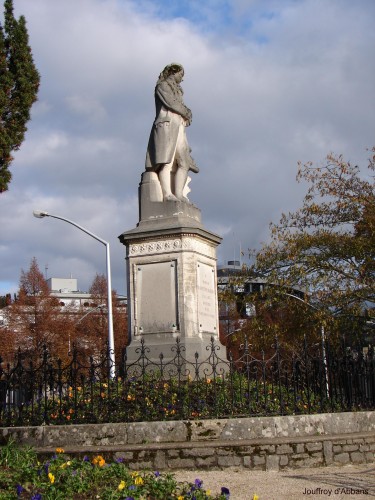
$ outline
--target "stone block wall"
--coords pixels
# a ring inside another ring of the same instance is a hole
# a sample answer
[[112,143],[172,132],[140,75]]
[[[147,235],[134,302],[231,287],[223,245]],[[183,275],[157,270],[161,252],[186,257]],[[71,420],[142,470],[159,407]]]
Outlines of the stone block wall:
[[375,462],[375,434],[369,434],[341,436],[336,438],[328,437],[302,440],[298,439],[268,440],[264,442],[260,440],[243,443],[230,443],[216,442],[197,447],[196,443],[192,443],[188,446],[184,445],[170,447],[162,444],[142,449],[129,449],[125,452],[120,450],[114,451],[110,454],[112,458],[122,458],[129,468],[136,470],[142,468],[157,470],[178,469],[221,469],[229,467],[274,471],[285,469],[295,469],[307,467],[320,467],[328,465],[341,465]]
[[172,470],[177,469],[220,469],[228,467],[235,467],[259,470],[277,470],[352,464],[375,462],[375,412],[348,412],[348,413],[236,419],[189,421],[144,422],[124,424],[102,424],[5,428],[0,429],[0,444],[4,444],[9,438],[35,447],[43,456],[54,453],[56,447],[62,447],[68,455],[102,454],[106,459],[121,458],[132,469]]

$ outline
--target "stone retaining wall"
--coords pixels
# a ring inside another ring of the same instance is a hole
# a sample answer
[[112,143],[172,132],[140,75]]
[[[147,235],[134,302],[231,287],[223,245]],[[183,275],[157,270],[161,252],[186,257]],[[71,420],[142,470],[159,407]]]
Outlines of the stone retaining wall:
[[4,444],[11,436],[18,442],[34,446],[42,454],[53,453],[56,447],[62,447],[69,455],[102,454],[107,458],[122,457],[132,470],[144,468],[163,470],[171,469],[240,467],[265,470],[359,463],[375,462],[375,412],[346,413],[218,420],[148,422],[121,424],[100,424],[6,428],[0,429],[0,444]]

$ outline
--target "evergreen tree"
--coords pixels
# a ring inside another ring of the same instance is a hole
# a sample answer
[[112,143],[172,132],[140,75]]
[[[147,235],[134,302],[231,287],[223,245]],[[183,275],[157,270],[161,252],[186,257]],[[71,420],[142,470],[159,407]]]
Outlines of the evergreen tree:
[[11,178],[10,165],[13,159],[11,152],[19,149],[23,141],[27,129],[26,125],[30,118],[30,111],[32,104],[36,101],[40,79],[39,74],[34,64],[32,54],[28,42],[28,35],[24,15],[17,20],[13,16],[13,0],[4,0],[4,26],[0,26],[0,192],[7,191]]

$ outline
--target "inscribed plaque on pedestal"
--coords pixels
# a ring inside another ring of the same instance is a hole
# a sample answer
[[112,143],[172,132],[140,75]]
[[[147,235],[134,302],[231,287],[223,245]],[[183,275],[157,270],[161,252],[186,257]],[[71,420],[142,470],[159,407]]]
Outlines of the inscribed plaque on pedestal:
[[144,264],[135,266],[135,288],[136,318],[139,334],[166,332],[174,331],[178,329],[177,286],[177,263],[175,260],[169,261]]
[[216,333],[217,319],[216,299],[215,280],[215,271],[214,267],[200,262],[197,266],[197,281],[198,303],[198,312],[199,330],[202,332]]

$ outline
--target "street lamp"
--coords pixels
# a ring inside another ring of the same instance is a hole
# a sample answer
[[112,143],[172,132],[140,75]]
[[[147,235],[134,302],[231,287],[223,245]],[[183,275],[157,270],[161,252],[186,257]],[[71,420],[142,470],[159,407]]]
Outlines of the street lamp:
[[64,221],[76,227],[106,246],[106,258],[107,280],[108,311],[108,343],[109,351],[110,369],[109,374],[111,379],[115,377],[115,360],[114,339],[113,324],[112,301],[110,255],[110,248],[109,243],[102,239],[85,228],[70,220],[61,216],[53,215],[44,211],[33,210],[33,215],[38,218],[50,217]]
[[[321,327],[321,336],[322,350],[322,354],[324,370],[324,374],[325,378],[327,395],[329,396],[329,385],[327,375],[328,367],[327,369],[327,364],[326,349],[325,344],[326,346],[325,331],[324,325],[322,322]],[[283,295],[286,295],[295,299],[303,303],[313,309],[319,311],[319,309],[308,302],[297,296],[286,292],[282,292]]]

